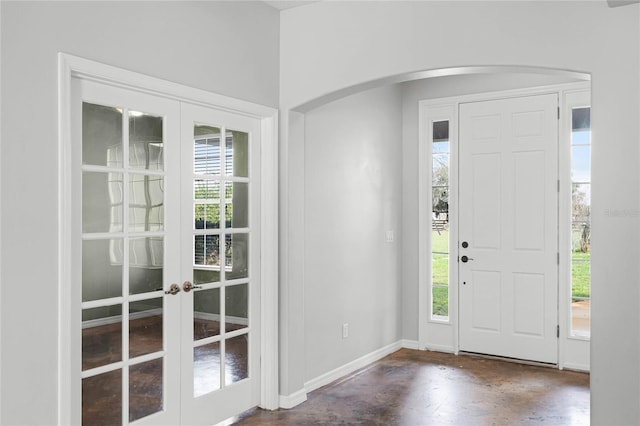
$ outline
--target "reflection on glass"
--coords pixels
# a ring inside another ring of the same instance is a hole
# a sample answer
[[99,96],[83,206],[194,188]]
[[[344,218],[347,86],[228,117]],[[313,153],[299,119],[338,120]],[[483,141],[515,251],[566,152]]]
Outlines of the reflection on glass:
[[247,233],[238,233],[234,234],[229,234],[225,235],[225,263],[226,279],[228,280],[244,278],[248,278],[249,254],[248,250],[249,248],[248,242],[249,236]]
[[123,126],[122,117],[122,109],[87,103],[83,103],[82,132],[82,150],[83,164],[115,167],[119,168],[123,167],[122,157],[122,130]]
[[87,233],[94,232],[118,232],[122,231],[123,191],[123,175],[118,173],[83,172],[82,177],[82,212],[83,232]]
[[215,336],[220,334],[220,288],[213,288],[215,289],[201,290],[194,293],[194,311],[193,315],[194,321],[194,340],[200,340],[207,337]]
[[108,426],[119,425],[122,423],[122,370],[115,370],[113,371],[82,379],[82,425]]
[[150,170],[163,170],[163,118],[135,111],[129,111],[129,166],[133,168],[138,168]]
[[89,369],[114,363],[122,360],[122,306],[118,304],[110,306],[82,310],[82,367],[83,371]]
[[220,200],[220,183],[217,181],[210,181],[199,179],[194,180],[194,199],[199,200],[205,199],[208,200]]
[[248,284],[240,284],[238,285],[229,286],[225,288],[225,331],[228,332],[248,327]]
[[122,279],[123,239],[107,239],[105,240],[85,240],[82,244],[82,300],[87,301],[122,296]]
[[194,284],[203,284],[219,282],[220,280],[220,270],[209,270],[193,268],[193,272],[194,280]]
[[578,145],[571,148],[572,162],[571,174],[573,182],[590,182],[590,153],[591,149],[589,145]]
[[200,204],[196,203],[194,207],[195,229],[216,229],[220,228],[220,204]]
[[194,173],[199,174],[204,174],[217,176],[221,176],[221,157],[220,128],[196,124],[194,127]]
[[194,265],[211,266],[220,266],[220,235],[194,235]]
[[163,410],[163,358],[159,358],[154,360],[134,365],[129,367],[129,421],[131,422]]
[[162,231],[164,228],[163,206],[164,198],[164,179],[160,176],[154,176],[130,174],[129,215],[129,230],[134,232],[137,231]]
[[131,302],[130,301],[129,308],[130,315],[129,320],[129,356],[131,358],[160,351],[163,349],[163,298],[155,298],[153,299]]
[[163,237],[146,237],[144,238],[131,238],[129,241],[129,293],[134,294],[155,291],[163,287]]
[[225,219],[227,228],[244,228],[248,227],[249,207],[249,187],[248,183],[233,182],[235,183],[227,182],[225,185]]
[[246,133],[232,130],[226,132],[226,143],[225,148],[226,152],[225,157],[225,176],[248,177],[249,161],[249,135]]
[[245,333],[244,335],[239,336],[226,340],[225,367],[225,385],[229,385],[244,379],[248,377],[248,337]]
[[198,397],[214,391],[220,389],[221,384],[220,375],[221,366],[220,361],[220,342],[216,342],[209,344],[194,348],[194,397]]

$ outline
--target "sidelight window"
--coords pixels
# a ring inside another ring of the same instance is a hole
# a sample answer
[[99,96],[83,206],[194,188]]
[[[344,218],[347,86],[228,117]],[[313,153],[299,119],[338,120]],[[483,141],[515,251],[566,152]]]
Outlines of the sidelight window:
[[450,169],[450,160],[449,121],[437,121],[432,124],[432,186],[432,237],[431,254],[432,258],[431,295],[431,317],[435,319],[448,320],[449,312],[449,262],[450,258],[449,217]]
[[591,146],[590,107],[580,107],[571,109],[571,263],[571,336],[590,338],[590,284],[591,280],[590,265],[591,227],[591,174],[590,170]]

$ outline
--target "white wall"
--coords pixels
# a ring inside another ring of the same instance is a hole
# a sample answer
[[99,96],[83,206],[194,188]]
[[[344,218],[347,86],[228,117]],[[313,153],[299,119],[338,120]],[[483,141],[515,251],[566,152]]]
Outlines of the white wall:
[[262,3],[232,2],[1,2],[2,150],[1,177],[2,281],[2,382],[1,424],[53,424],[57,422],[58,327],[57,236],[58,214],[57,179],[57,55],[60,51],[217,93],[271,106],[278,106],[279,13]]
[[[389,86],[341,99],[306,113],[305,139],[304,264],[304,290],[305,382],[400,339],[401,331],[399,316],[401,288],[400,250],[402,195],[401,186],[402,138],[401,93],[397,86]],[[396,234],[394,242],[385,242],[385,233],[388,229]],[[349,324],[349,338],[342,339],[342,326],[345,322]]]
[[[281,107],[286,111],[323,95],[361,83],[411,71],[475,65],[517,65],[579,71],[592,74],[593,175],[592,334],[591,378],[592,418],[594,424],[636,424],[640,422],[640,326],[637,306],[640,302],[638,257],[639,163],[639,107],[640,5],[608,8],[606,2],[320,2],[281,13]],[[303,160],[293,148],[300,138],[289,138],[284,128],[283,179],[281,188],[286,198],[288,185],[304,178],[293,165]],[[283,287],[285,291],[302,283],[289,280],[305,274],[289,257],[283,261]],[[300,230],[291,225],[283,237],[286,244],[298,244]],[[304,373],[285,366],[285,386]],[[303,343],[298,333],[283,335],[290,347]],[[286,311],[305,302],[299,297],[289,299],[281,309]],[[289,198],[285,207],[296,206],[297,200]],[[407,281],[403,287],[416,287],[418,282]]]

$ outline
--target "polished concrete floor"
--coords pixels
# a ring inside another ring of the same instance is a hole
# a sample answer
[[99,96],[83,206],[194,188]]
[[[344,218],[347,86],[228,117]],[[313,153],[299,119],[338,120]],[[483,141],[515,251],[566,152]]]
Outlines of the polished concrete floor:
[[306,402],[290,410],[265,411],[258,409],[251,410],[232,420],[230,424],[251,425],[433,425],[589,425],[589,407],[590,395],[588,374],[471,356],[402,349],[348,376],[309,394]]

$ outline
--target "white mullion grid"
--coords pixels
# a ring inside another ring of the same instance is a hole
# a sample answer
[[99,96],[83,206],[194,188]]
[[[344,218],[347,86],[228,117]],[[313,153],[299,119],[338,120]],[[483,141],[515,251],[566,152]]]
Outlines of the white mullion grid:
[[220,367],[219,371],[220,375],[220,389],[224,389],[226,384],[225,378],[226,350],[225,340],[226,336],[226,322],[225,318],[226,314],[226,288],[226,223],[227,219],[226,214],[226,200],[227,196],[226,189],[226,185],[229,181],[227,176],[226,127],[222,126],[220,128],[221,135],[220,140],[221,151],[220,149],[221,162],[220,197],[221,201],[220,206],[221,211],[219,247],[220,257],[220,348]]
[[212,343],[221,342],[222,338],[222,337],[219,333],[219,335],[207,337],[202,339],[196,340],[193,343],[193,347],[195,348],[207,345]]
[[82,165],[82,172],[93,172],[114,173],[118,173],[120,174],[130,172],[139,174],[143,175],[156,176],[164,177],[165,173],[164,170],[141,169],[137,169],[119,168],[106,166],[94,165]]
[[[222,278],[220,280],[224,283],[220,288],[220,336],[221,340],[220,349],[220,387],[222,390],[225,386],[225,379],[226,375],[225,371],[226,357],[226,340],[227,336],[226,329],[226,322],[225,318],[226,314],[226,287]],[[224,269],[226,268],[221,268],[221,277],[224,273]]]
[[123,274],[122,281],[123,300],[122,309],[122,359],[124,364],[122,370],[122,424],[128,424],[129,420],[129,315],[129,274],[130,238],[129,231],[130,179],[129,156],[129,108],[124,108],[123,115],[122,137],[123,145],[123,165],[124,169],[123,178],[123,262],[122,272]]
[[101,366],[87,370],[81,372],[81,378],[83,379],[93,377],[102,374],[110,372],[115,371],[124,367],[125,363],[124,361],[119,361],[117,362]]
[[83,302],[82,303],[81,307],[83,310],[101,307],[111,306],[115,305],[122,304],[124,300],[123,296],[116,297],[105,299],[101,299]]
[[139,365],[140,364],[158,359],[162,358],[165,354],[165,350],[161,350],[161,351],[156,352],[139,356],[129,360],[128,362],[129,366]]

